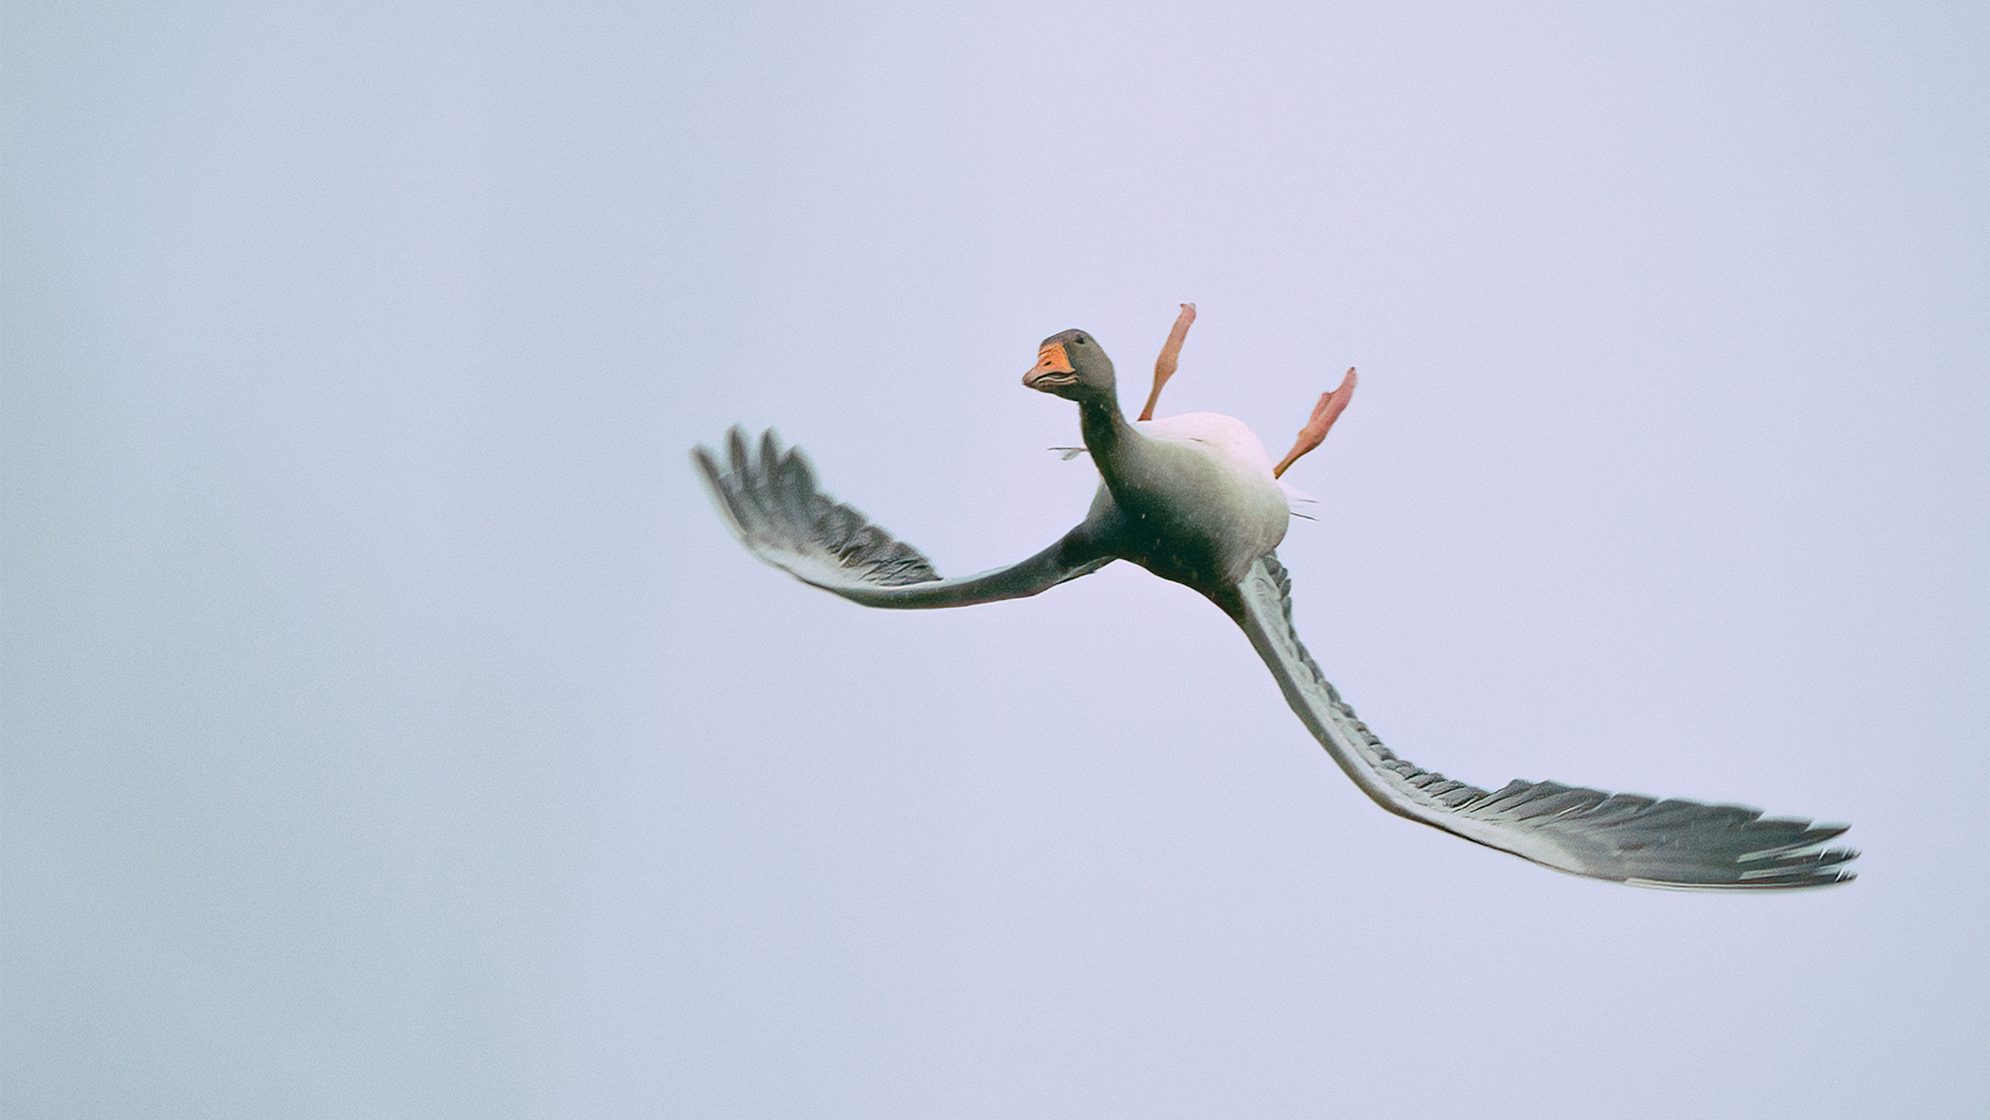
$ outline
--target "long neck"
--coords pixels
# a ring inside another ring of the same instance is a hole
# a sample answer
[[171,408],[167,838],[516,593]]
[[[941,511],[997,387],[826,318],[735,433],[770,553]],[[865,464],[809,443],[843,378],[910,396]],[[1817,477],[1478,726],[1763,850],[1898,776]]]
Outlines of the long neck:
[[1125,418],[1118,405],[1116,393],[1108,392],[1098,396],[1088,397],[1081,402],[1081,430],[1084,442],[1107,485],[1117,494],[1123,493],[1123,485],[1133,467],[1132,459],[1138,455],[1138,446],[1144,439]]

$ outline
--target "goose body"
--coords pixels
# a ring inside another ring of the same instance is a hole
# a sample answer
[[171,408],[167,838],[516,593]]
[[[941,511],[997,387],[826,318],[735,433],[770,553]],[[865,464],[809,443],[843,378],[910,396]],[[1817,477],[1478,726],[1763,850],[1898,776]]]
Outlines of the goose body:
[[[1202,593],[1236,622],[1261,656],[1294,712],[1332,759],[1367,796],[1392,813],[1565,872],[1637,885],[1695,889],[1805,888],[1850,880],[1853,851],[1824,846],[1846,828],[1768,816],[1753,808],[1619,794],[1550,782],[1514,781],[1492,792],[1417,766],[1387,750],[1327,680],[1293,629],[1290,577],[1276,555],[1291,516],[1279,473],[1323,437],[1352,391],[1353,373],[1317,407],[1292,454],[1276,467],[1247,425],[1211,412],[1128,422],[1118,407],[1111,363],[1085,332],[1068,331],[1045,340],[1024,385],[1076,401],[1087,448],[1103,479],[1086,517],[1063,537],[1029,559],[972,577],[943,579],[923,555],[819,490],[807,459],[766,432],[755,446],[735,427],[723,456],[699,447],[693,457],[736,536],[759,557],[809,583],[865,605],[897,609],[960,606],[1034,595],[1122,558]],[[1157,371],[1150,413],[1193,309],[1186,306]]]
[[1103,479],[1086,524],[1113,552],[1165,578],[1197,587],[1241,578],[1252,560],[1279,545],[1290,522],[1286,494],[1271,474],[1271,462],[1257,438],[1243,422],[1220,414],[1196,413],[1134,424],[1118,437],[1113,470]]

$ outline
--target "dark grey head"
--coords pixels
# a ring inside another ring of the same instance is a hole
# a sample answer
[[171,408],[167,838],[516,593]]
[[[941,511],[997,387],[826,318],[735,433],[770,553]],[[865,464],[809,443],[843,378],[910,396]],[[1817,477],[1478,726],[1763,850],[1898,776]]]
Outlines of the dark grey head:
[[1089,332],[1073,329],[1046,338],[1040,345],[1037,364],[1024,375],[1023,383],[1026,387],[1076,401],[1113,397],[1115,389],[1114,366]]

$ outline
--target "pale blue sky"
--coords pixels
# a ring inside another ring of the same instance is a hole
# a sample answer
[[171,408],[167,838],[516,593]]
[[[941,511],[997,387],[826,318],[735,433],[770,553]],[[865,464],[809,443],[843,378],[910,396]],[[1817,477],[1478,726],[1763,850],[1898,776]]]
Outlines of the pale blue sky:
[[[1964,1115],[1986,1096],[1990,680],[1990,15],[1968,5],[1177,6],[175,5],[13,4],[3,44],[0,617],[0,1112],[10,1116],[807,1117]],[[1192,594],[1122,566],[1024,603],[914,615],[862,611],[757,564],[723,532],[684,454],[734,423],[773,424],[812,453],[829,488],[958,573],[1032,553],[1081,516],[1094,475],[1043,450],[1075,441],[1075,412],[1018,384],[1041,336],[1083,326],[1139,381],[1181,300],[1202,308],[1163,411],[1225,410],[1280,447],[1348,364],[1364,379],[1328,446],[1289,476],[1323,504],[1285,543],[1302,634],[1361,714],[1403,755],[1481,784],[1542,777],[1852,821],[1863,877],[1848,888],[1780,897],[1683,896],[1573,880],[1397,820],[1370,806],[1310,741],[1235,628]]]

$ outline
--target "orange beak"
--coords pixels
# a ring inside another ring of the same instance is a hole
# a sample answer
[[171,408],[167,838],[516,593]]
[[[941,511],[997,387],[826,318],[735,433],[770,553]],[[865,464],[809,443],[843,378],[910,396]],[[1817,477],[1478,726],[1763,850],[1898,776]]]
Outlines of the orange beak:
[[1035,389],[1040,387],[1040,382],[1047,378],[1056,379],[1056,375],[1075,373],[1062,344],[1051,344],[1040,349],[1038,361],[1023,377],[1024,387]]

